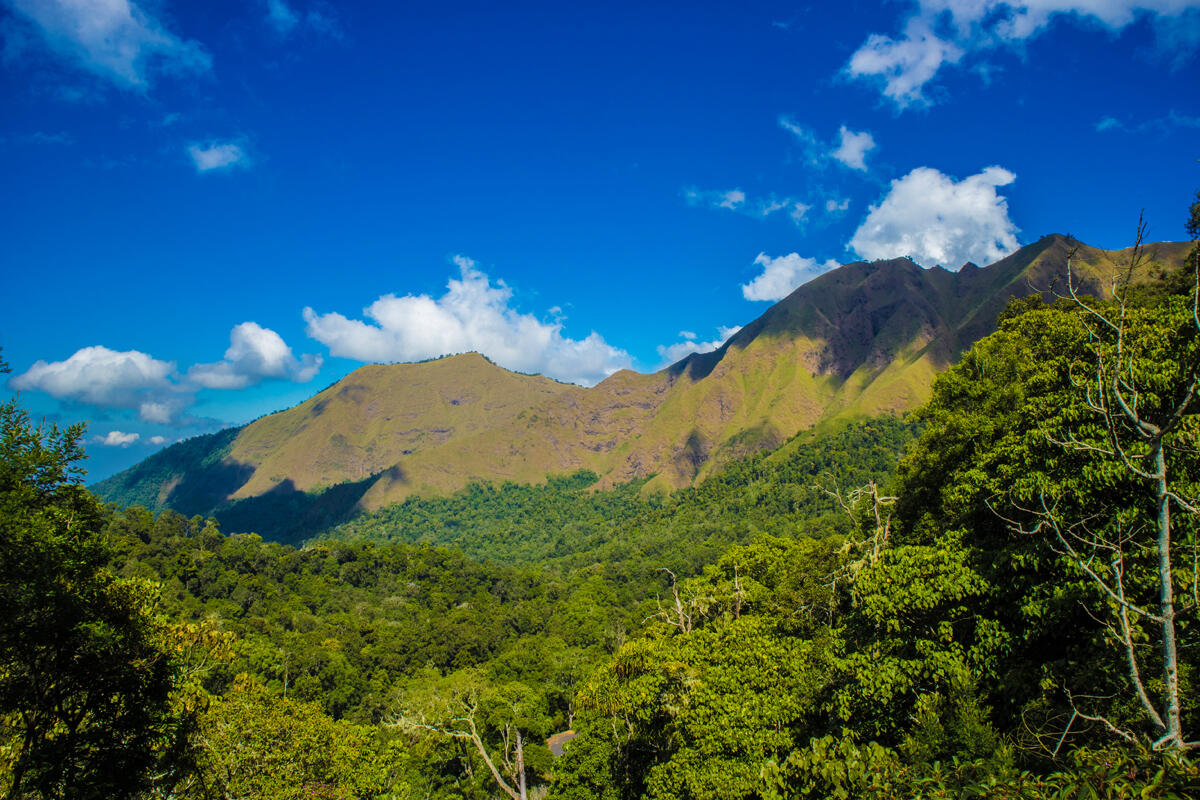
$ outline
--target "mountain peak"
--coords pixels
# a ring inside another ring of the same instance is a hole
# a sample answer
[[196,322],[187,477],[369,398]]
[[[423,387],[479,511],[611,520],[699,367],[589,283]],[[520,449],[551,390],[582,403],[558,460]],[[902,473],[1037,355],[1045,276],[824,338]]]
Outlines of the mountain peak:
[[[1102,251],[1053,233],[984,268],[967,263],[960,272],[923,268],[906,258],[844,264],[799,287],[710,353],[694,353],[649,376],[622,369],[590,389],[509,371],[473,351],[420,363],[363,366],[301,405],[216,436],[175,445],[95,487],[107,499],[173,507],[189,515],[309,502],[327,488],[341,486],[327,495],[364,507],[378,507],[416,493],[446,493],[475,480],[537,482],[552,474],[588,469],[601,475],[601,486],[653,475],[648,487],[668,489],[697,481],[727,461],[780,444],[801,431],[829,421],[913,409],[928,397],[934,376],[995,327],[995,320],[1011,298],[1039,292],[1050,298],[1065,276],[1068,253],[1079,284],[1101,294],[1129,251]],[[1165,243],[1147,249],[1164,265],[1180,263],[1191,245]]]

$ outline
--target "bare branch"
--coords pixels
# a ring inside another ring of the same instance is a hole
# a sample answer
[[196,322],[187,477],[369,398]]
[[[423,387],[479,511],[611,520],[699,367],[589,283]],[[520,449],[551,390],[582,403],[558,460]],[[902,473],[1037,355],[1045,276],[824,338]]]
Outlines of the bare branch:
[[1075,716],[1089,721],[1098,722],[1102,724],[1111,732],[1123,739],[1133,744],[1137,744],[1137,738],[1132,732],[1118,727],[1108,719],[1102,715],[1094,714],[1089,714],[1081,711],[1075,703],[1074,697],[1069,690],[1064,689],[1071,707]]
[[1061,554],[1066,556],[1082,570],[1114,601],[1121,607],[1158,622],[1162,621],[1160,617],[1147,609],[1133,604],[1124,599],[1123,592],[1116,591],[1091,567],[1088,559],[1084,559],[1065,537],[1054,512],[1046,505],[1045,497],[1042,493],[1041,500],[1044,510],[1040,512],[1030,512],[1026,509],[1018,509],[1033,514],[1038,520],[1034,527],[1027,528],[997,511],[990,500],[984,502],[989,509],[1015,533],[1027,536],[1033,536],[1041,533],[1044,528],[1049,528],[1063,548]]

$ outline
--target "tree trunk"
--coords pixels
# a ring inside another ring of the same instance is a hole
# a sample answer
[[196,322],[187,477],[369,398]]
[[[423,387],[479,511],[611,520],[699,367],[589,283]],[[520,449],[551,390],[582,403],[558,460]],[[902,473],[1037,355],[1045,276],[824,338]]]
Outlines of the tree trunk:
[[1167,482],[1167,470],[1163,443],[1160,437],[1156,445],[1155,458],[1158,497],[1157,534],[1158,566],[1160,585],[1160,613],[1162,621],[1165,716],[1166,731],[1155,744],[1156,748],[1167,747],[1171,749],[1181,749],[1184,744],[1181,732],[1177,650],[1171,557],[1170,501]]

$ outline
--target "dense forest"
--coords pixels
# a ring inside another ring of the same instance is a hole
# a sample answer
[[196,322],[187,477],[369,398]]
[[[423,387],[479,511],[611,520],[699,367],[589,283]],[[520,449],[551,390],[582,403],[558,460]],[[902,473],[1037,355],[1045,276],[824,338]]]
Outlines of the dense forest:
[[[697,486],[661,496],[637,482],[601,491],[590,473],[561,476],[542,485],[475,485],[446,498],[415,498],[345,522],[298,546],[222,532],[215,520],[104,505],[80,485],[81,429],[34,424],[15,398],[0,406],[0,759],[0,787],[9,798],[520,798],[1190,797],[1200,794],[1199,694],[1200,530],[1200,250],[1186,268],[1148,287],[1117,282],[1114,301],[1072,295],[1048,305],[1037,296],[1010,304],[993,332],[936,381],[931,401],[911,418],[881,417],[805,433],[778,449],[733,463]],[[1188,230],[1200,237],[1200,197]]]

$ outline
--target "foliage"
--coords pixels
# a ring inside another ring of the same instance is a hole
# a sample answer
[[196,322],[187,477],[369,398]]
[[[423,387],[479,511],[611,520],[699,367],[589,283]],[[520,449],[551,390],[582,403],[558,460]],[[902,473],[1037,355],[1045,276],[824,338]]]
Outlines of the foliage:
[[152,783],[151,773],[172,774],[178,765],[171,759],[186,755],[170,745],[184,732],[186,720],[173,715],[170,700],[177,668],[168,654],[165,632],[154,611],[155,588],[141,580],[117,580],[107,568],[109,553],[102,533],[103,508],[79,483],[82,427],[34,426],[14,398],[0,405],[0,565],[0,609],[0,782],[9,797],[129,798]]
[[[924,413],[926,432],[901,468],[900,528],[907,543],[936,543],[951,534],[960,539],[963,556],[994,592],[969,606],[972,616],[988,618],[1007,639],[1007,653],[988,670],[986,688],[1004,726],[1026,730],[1029,748],[1056,739],[1075,712],[1112,721],[1119,729],[1139,728],[1137,705],[1129,691],[1129,670],[1111,601],[1081,565],[1088,562],[1109,579],[1120,570],[1130,602],[1157,605],[1156,545],[1136,545],[1139,529],[1152,525],[1157,513],[1152,488],[1129,472],[1108,445],[1110,436],[1076,377],[1095,373],[1095,357],[1085,311],[1063,307],[1037,309],[1011,319],[936,383],[933,398]],[[1197,339],[1189,298],[1175,296],[1129,310],[1125,346],[1144,389],[1139,399],[1144,412],[1171,401]],[[1191,418],[1178,431],[1169,456],[1180,494],[1189,495],[1200,470],[1192,443],[1198,430]],[[1056,520],[1085,522],[1090,532],[1126,542],[1120,562],[1110,561],[1116,550],[1093,551],[1082,528],[1066,531],[1064,540],[1045,528],[1029,535],[1050,508]],[[1176,590],[1192,593],[1195,516],[1176,517],[1181,548]],[[1151,656],[1158,633],[1148,619],[1131,619],[1139,657]],[[1080,719],[1071,736],[1106,735],[1104,721]],[[1195,663],[1190,619],[1181,620],[1185,661]],[[1071,694],[1110,698],[1075,704]],[[1193,699],[1184,714],[1193,719],[1197,710]]]
[[978,798],[982,800],[1104,800],[1182,800],[1200,791],[1200,769],[1195,762],[1176,756],[1155,757],[1148,754],[1123,750],[1075,751],[1063,769],[1045,773],[1016,768],[1003,752],[988,759],[911,762],[892,750],[873,742],[859,743],[848,737],[828,736],[812,740],[808,747],[794,751],[782,762],[769,762],[763,766],[761,796],[765,800],[812,798],[900,800],[923,798]]
[[117,564],[121,574],[153,577],[163,584],[164,601],[174,614],[193,621],[208,620],[237,637],[231,663],[215,668],[207,681],[210,689],[218,692],[240,672],[250,672],[278,692],[321,705],[328,714],[364,723],[379,722],[387,711],[393,682],[431,666],[444,672],[485,663],[496,680],[525,679],[541,687],[556,715],[565,715],[574,684],[603,653],[608,626],[619,625],[627,613],[593,573],[581,573],[566,581],[542,581],[534,572],[474,563],[454,552],[425,546],[354,544],[331,541],[303,549],[261,541],[254,535],[224,536],[213,523],[165,511],[156,517],[134,507],[113,515],[107,529],[120,548]]
[[818,635],[809,640],[799,634],[812,631],[829,618],[830,589],[818,579],[833,568],[840,541],[764,539],[733,549],[703,576],[678,587],[679,607],[667,600],[663,613],[653,617],[643,637],[629,642],[586,683],[579,696],[578,738],[569,744],[551,795],[557,798],[693,797],[730,798],[755,796],[760,764],[799,745],[829,671],[830,645]]
[[269,798],[276,800],[351,800],[355,798],[410,797],[404,752],[384,743],[375,729],[329,718],[316,705],[278,696],[248,676],[242,675],[221,695],[214,698],[201,718],[197,736],[201,752],[196,780],[176,796],[190,800],[212,797]]
[[549,749],[543,743],[552,732],[544,705],[545,699],[539,692],[515,680],[501,684],[490,681],[480,669],[464,669],[444,676],[428,669],[397,685],[387,726],[401,733],[410,748],[436,767],[431,771],[441,790],[458,797],[491,797],[497,788],[511,797],[523,800],[527,784],[536,788],[547,781],[553,763]]
[[419,542],[454,547],[475,558],[512,564],[533,563],[567,570],[599,562],[645,562],[693,573],[715,560],[727,546],[761,533],[787,537],[802,529],[809,536],[845,531],[844,519],[822,486],[834,483],[851,486],[886,477],[918,429],[910,421],[887,415],[829,429],[804,433],[775,452],[758,454],[730,464],[700,484],[665,495],[644,493],[640,481],[597,492],[592,486],[597,476],[586,472],[550,479],[545,485],[476,484],[447,497],[413,498],[379,511],[362,515],[329,531],[329,538]]

